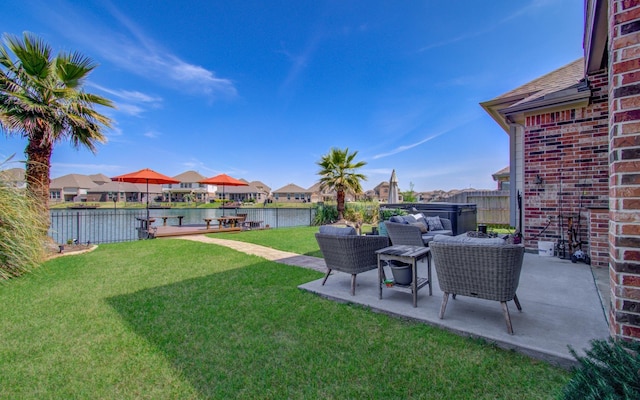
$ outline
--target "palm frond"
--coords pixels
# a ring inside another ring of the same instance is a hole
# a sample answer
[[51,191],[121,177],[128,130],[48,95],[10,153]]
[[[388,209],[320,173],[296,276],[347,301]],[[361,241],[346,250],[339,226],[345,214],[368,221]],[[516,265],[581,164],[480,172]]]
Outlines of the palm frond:
[[22,40],[14,35],[5,34],[5,39],[8,44],[9,49],[14,53],[20,62],[22,68],[31,76],[41,79],[45,79],[48,75],[50,71],[51,61],[51,48],[43,41],[30,33],[24,32]]

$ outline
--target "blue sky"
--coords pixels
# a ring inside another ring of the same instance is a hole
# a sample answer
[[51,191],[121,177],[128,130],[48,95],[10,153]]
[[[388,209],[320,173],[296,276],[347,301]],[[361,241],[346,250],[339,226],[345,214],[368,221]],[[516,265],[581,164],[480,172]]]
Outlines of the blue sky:
[[[52,157],[52,178],[71,173],[117,175],[148,167],[171,176],[193,169],[208,177],[221,173],[251,181],[260,180],[275,190],[291,182],[306,188],[318,181],[316,162],[333,146],[358,151],[358,160],[367,161],[365,191],[388,179],[395,168],[401,190],[428,191],[438,189],[495,189],[491,174],[508,165],[508,136],[481,108],[479,104],[582,57],[583,0],[403,1],[276,1],[173,1],[135,0],[119,1],[3,0],[0,5],[0,31],[18,35],[27,30],[41,37],[57,51],[79,51],[100,64],[86,83],[87,90],[114,100],[118,108],[102,110],[115,121],[106,144],[99,146],[97,154],[58,143]],[[0,160],[14,154],[22,160],[25,140],[1,136]]]

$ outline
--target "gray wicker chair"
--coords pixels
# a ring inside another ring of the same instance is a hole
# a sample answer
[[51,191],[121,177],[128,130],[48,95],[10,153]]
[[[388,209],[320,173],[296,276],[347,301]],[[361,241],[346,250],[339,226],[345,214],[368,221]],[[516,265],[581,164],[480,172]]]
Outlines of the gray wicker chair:
[[513,299],[518,310],[522,310],[516,294],[523,260],[524,250],[523,245],[512,245],[508,244],[498,245],[440,242],[436,240],[429,244],[432,257],[435,264],[439,285],[444,294],[439,317],[443,318],[449,294],[458,295],[468,296],[497,301],[501,303],[507,326],[507,330],[511,335],[513,332],[507,302]]
[[334,235],[317,233],[315,235],[326,264],[328,271],[322,283],[324,285],[332,270],[340,271],[351,274],[351,294],[355,296],[356,274],[377,268],[377,256],[375,251],[388,246],[388,238],[383,236]]
[[[389,237],[393,245],[427,246],[433,239],[437,233],[431,232],[422,233],[419,227],[412,225],[386,221],[384,223]],[[450,219],[440,218],[444,228],[448,232],[452,232],[452,225]]]

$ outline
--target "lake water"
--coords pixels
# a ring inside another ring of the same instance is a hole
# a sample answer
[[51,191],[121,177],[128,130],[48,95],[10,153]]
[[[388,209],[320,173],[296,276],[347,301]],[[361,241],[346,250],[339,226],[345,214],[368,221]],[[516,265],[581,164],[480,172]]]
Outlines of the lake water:
[[[137,218],[146,218],[146,209],[119,209],[69,210],[54,210],[50,211],[51,221],[49,234],[56,243],[66,243],[68,239],[77,240],[81,243],[106,243],[138,240],[138,235],[136,228],[138,224]],[[303,226],[310,226],[315,216],[315,209],[307,208],[240,208],[232,209],[193,208],[189,209],[149,209],[150,218],[156,218],[154,226],[162,226],[162,216],[183,216],[182,225],[199,224],[204,225],[204,218],[215,218],[227,215],[247,214],[247,221],[263,221],[263,225],[268,225],[272,228]],[[167,224],[177,224],[177,219],[168,219]]]

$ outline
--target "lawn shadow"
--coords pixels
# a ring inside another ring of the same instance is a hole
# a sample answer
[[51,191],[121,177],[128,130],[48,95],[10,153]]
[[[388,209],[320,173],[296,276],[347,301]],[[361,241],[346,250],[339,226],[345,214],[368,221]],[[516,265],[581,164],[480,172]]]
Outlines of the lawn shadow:
[[241,393],[252,396],[245,391],[259,389],[266,393],[284,382],[278,382],[278,374],[264,374],[265,368],[276,372],[279,351],[295,333],[290,331],[291,327],[286,314],[296,302],[303,302],[309,295],[296,288],[299,284],[317,278],[318,272],[285,266],[280,264],[264,261],[240,268],[108,298],[107,302],[138,335],[144,338],[163,353],[181,375],[188,379],[203,396],[221,398],[237,397]]

